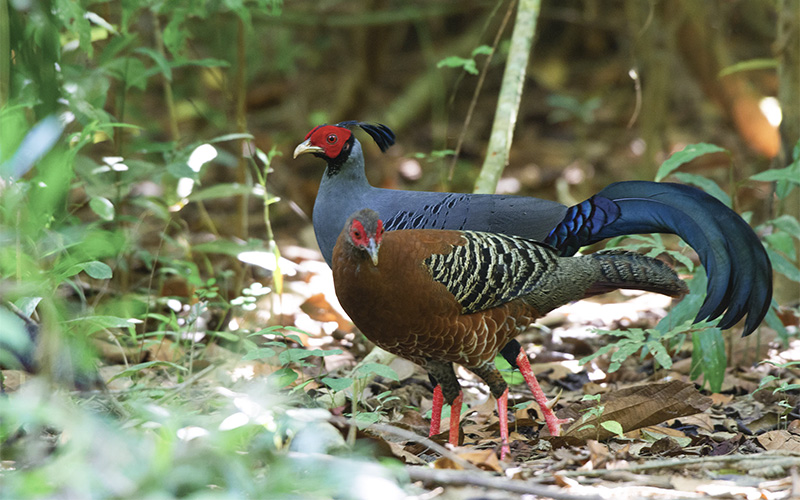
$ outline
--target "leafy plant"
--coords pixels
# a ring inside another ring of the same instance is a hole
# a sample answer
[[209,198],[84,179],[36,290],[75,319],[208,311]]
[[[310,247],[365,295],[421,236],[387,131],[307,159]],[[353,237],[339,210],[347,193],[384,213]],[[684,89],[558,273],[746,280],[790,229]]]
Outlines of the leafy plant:
[[[581,401],[594,401],[598,404],[584,410],[580,420],[574,425],[580,425],[591,419],[600,420],[605,411],[605,406],[599,403],[602,395],[587,395],[582,396]],[[580,431],[587,429],[595,429],[596,433],[596,439],[599,439],[600,427],[608,431],[621,438],[624,434],[623,428],[619,422],[614,420],[606,420],[596,424],[592,423],[588,423],[576,429]]]

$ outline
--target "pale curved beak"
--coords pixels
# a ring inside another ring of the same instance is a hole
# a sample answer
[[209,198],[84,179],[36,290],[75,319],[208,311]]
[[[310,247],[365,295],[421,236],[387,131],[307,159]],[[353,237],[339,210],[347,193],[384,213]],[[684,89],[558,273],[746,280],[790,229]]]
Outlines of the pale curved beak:
[[370,238],[366,250],[370,257],[372,261],[374,266],[378,267],[378,255],[380,246],[376,243],[374,238]]
[[317,146],[313,146],[310,144],[310,140],[307,140],[302,143],[298,145],[295,149],[293,153],[293,158],[297,158],[299,155],[307,153],[322,153],[323,149]]

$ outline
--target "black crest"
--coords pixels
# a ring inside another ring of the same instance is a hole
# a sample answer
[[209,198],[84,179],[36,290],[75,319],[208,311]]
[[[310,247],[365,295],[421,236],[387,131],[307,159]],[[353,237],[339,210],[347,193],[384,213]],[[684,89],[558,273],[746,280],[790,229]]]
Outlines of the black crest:
[[387,126],[379,123],[373,124],[365,122],[353,121],[345,121],[337,124],[337,126],[352,129],[355,127],[359,127],[369,134],[380,148],[382,152],[384,152],[395,143],[395,133]]

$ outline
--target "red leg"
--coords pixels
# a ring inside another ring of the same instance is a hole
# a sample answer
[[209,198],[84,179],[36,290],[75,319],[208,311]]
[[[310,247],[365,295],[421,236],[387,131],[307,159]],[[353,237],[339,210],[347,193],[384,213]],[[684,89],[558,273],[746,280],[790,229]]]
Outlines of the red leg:
[[460,425],[460,417],[463,398],[463,393],[459,392],[459,394],[451,405],[449,436],[449,443],[454,446],[458,446]]
[[501,438],[502,442],[500,459],[503,460],[509,451],[508,440],[509,431],[508,430],[508,414],[507,409],[508,393],[508,389],[507,387],[501,397],[497,399],[497,404]]
[[535,376],[531,368],[527,355],[522,348],[516,359],[520,371],[533,394],[534,397],[542,412],[549,431],[552,436],[558,436],[560,432],[560,428],[561,424],[569,423],[569,419],[558,419],[552,410],[548,405],[548,401]]
[[443,402],[443,397],[442,390],[440,385],[436,385],[433,392],[432,409],[431,422],[430,426],[429,437],[440,434],[441,417]]

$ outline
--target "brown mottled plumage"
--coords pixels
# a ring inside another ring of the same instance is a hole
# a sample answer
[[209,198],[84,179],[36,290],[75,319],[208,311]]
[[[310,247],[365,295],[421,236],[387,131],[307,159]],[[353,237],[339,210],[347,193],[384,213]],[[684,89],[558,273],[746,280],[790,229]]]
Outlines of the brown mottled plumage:
[[452,404],[461,393],[451,363],[458,363],[485,379],[496,399],[505,398],[507,386],[494,365],[494,359],[500,349],[537,318],[570,301],[618,288],[636,288],[677,296],[686,293],[686,286],[665,263],[638,254],[623,252],[604,252],[578,257],[561,257],[549,246],[530,240],[504,235],[467,231],[437,230],[411,230],[384,232],[377,213],[365,208],[351,216],[340,235],[333,252],[333,273],[336,292],[342,306],[362,332],[377,345],[386,350],[423,366],[440,382],[445,400]]

